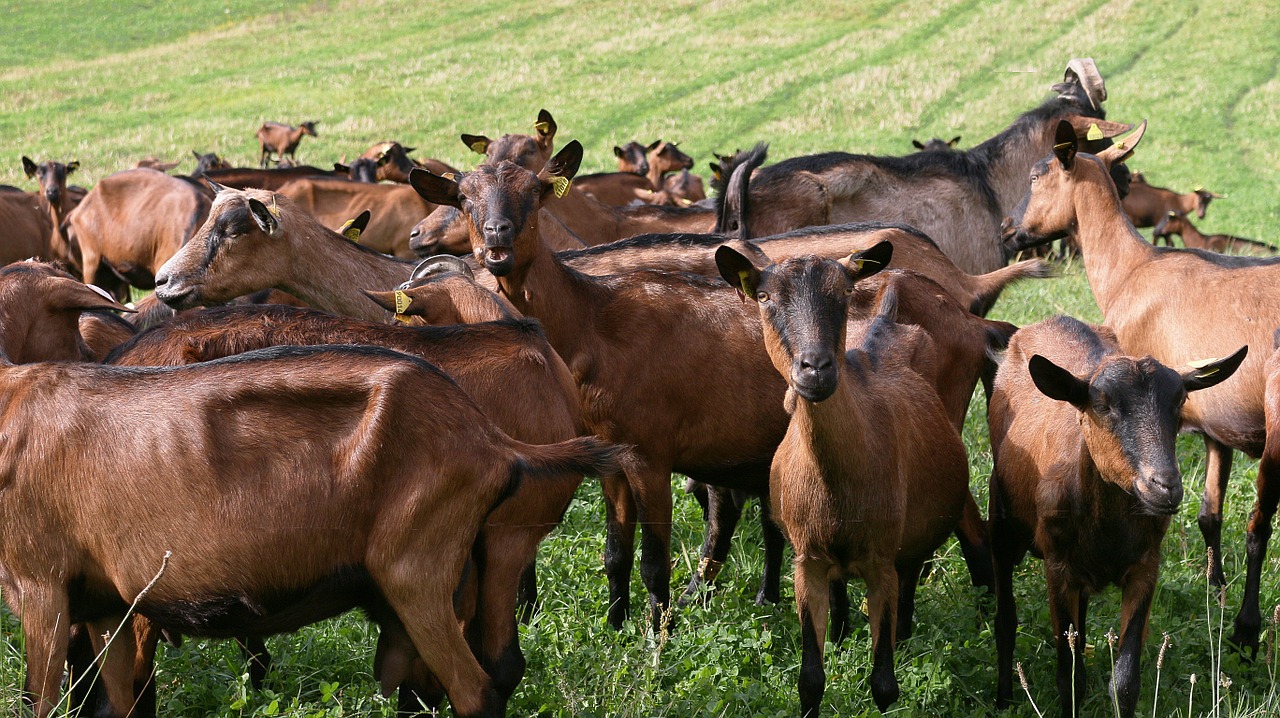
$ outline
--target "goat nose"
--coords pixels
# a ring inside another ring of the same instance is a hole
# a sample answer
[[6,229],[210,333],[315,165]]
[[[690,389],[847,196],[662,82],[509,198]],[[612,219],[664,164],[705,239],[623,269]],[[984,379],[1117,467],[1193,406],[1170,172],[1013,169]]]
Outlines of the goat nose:
[[504,218],[491,219],[486,221],[483,228],[486,235],[507,235],[512,231],[513,227],[511,222]]
[[170,278],[167,272],[162,269],[160,272],[155,275],[155,284],[157,288],[167,285]]
[[801,368],[806,370],[821,371],[829,369],[832,364],[832,358],[830,354],[826,352],[806,352],[799,357]]

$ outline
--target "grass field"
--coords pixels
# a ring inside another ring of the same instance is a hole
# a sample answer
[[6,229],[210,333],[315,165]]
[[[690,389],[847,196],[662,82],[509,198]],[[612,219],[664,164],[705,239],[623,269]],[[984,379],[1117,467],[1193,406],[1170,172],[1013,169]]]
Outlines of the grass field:
[[[354,156],[376,141],[395,138],[456,166],[470,167],[478,160],[458,140],[459,133],[527,132],[539,108],[549,108],[560,125],[559,144],[579,138],[588,150],[583,172],[612,169],[611,146],[628,140],[677,139],[705,174],[710,154],[769,140],[773,159],[832,149],[898,154],[910,150],[910,139],[962,135],[966,148],[990,136],[1040,101],[1072,56],[1092,56],[1107,80],[1109,118],[1151,123],[1133,165],[1156,183],[1185,191],[1200,185],[1230,196],[1213,204],[1201,228],[1280,243],[1280,7],[1273,3],[929,1],[809,2],[473,2],[138,2],[123,8],[104,0],[0,1],[0,18],[11,40],[0,52],[0,182],[33,188],[21,172],[20,155],[82,162],[73,180],[86,186],[146,155],[190,161],[190,150],[217,150],[241,165],[256,162],[255,128],[264,120],[319,120],[320,137],[305,139],[298,159],[319,165]],[[677,633],[657,641],[641,623],[617,634],[604,626],[603,513],[598,487],[587,484],[540,555],[542,610],[521,636],[530,669],[510,708],[511,716],[771,716],[796,714],[799,636],[788,578],[779,607],[752,605],[761,564],[753,512],[708,605],[681,613]],[[395,705],[378,697],[371,673],[373,630],[352,615],[269,643],[278,663],[266,694],[249,691],[238,653],[227,644],[190,640],[159,662],[161,708],[168,715],[387,715]],[[1189,495],[1166,540],[1165,566],[1151,621],[1139,715],[1262,716],[1280,713],[1274,662],[1243,663],[1227,650],[1221,672],[1231,680],[1216,706],[1211,691],[1220,609],[1207,603],[1203,546],[1195,520],[1204,475],[1201,442],[1186,436],[1178,447]],[[893,715],[994,715],[995,657],[990,610],[980,610],[955,544],[949,543],[919,596],[917,633],[900,647],[896,664],[903,691]],[[1041,565],[1029,560],[1017,575],[1022,628],[1017,651],[1041,711],[1057,713],[1054,664]],[[1079,267],[1068,265],[1057,279],[1025,284],[1006,294],[991,316],[1024,325],[1058,312],[1099,320]],[[870,634],[862,621],[849,641],[828,653],[828,715],[875,715],[867,686]],[[1230,586],[1225,621],[1229,628],[1243,583],[1243,530],[1257,465],[1237,459],[1223,540]],[[1088,715],[1112,715],[1103,687],[1111,668],[1104,632],[1119,625],[1119,598],[1111,592],[1090,609]],[[694,501],[677,498],[674,583],[686,582],[697,561],[702,522]],[[12,711],[21,685],[21,633],[5,612],[0,653],[0,711]],[[977,399],[965,429],[973,487],[984,507],[990,462],[983,401]],[[1264,615],[1280,601],[1279,559],[1269,558],[1261,590]],[[1164,632],[1172,636],[1155,703],[1155,656]],[[1022,695],[1010,716],[1036,715]],[[635,578],[632,605],[639,615],[643,588]]]

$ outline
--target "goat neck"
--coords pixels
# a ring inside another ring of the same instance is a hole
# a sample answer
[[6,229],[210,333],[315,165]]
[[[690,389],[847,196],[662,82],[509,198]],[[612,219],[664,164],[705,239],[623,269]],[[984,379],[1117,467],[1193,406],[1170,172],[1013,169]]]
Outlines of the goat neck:
[[1074,185],[1071,198],[1076,219],[1076,237],[1092,293],[1105,318],[1111,315],[1114,303],[1126,301],[1124,286],[1126,278],[1137,268],[1151,260],[1155,252],[1154,247],[1145,241],[1132,226],[1123,212],[1115,186],[1101,161],[1082,155],[1077,158]]

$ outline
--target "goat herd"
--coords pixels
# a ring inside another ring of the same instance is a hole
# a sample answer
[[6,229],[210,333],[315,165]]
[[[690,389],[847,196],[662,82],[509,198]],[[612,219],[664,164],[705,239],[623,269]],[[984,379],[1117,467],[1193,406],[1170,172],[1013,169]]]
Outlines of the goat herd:
[[[69,670],[73,702],[112,716],[155,714],[152,658],[162,636],[237,637],[259,682],[269,661],[262,639],[360,606],[380,628],[374,674],[405,712],[449,701],[458,716],[500,716],[526,670],[516,624],[536,603],[535,554],[587,474],[604,486],[609,624],[627,619],[636,527],[641,531],[640,570],[655,631],[670,624],[672,471],[687,475],[708,519],[702,558],[685,598],[713,579],[726,560],[743,493],[762,497],[766,563],[759,600],[778,602],[783,538],[792,543],[803,652],[799,680],[801,714],[817,716],[824,690],[823,643],[849,633],[848,578],[865,582],[872,641],[871,696],[882,711],[898,700],[894,645],[911,634],[915,590],[930,555],[955,533],[975,584],[995,591],[999,706],[1011,703],[1016,610],[1010,580],[1027,551],[1045,558],[1064,715],[1082,697],[1083,652],[1068,650],[1093,594],[1114,583],[1123,591],[1123,623],[1113,689],[1122,716],[1135,714],[1140,658],[1164,534],[1184,495],[1173,442],[1180,429],[1205,436],[1209,473],[1200,522],[1221,586],[1221,503],[1234,449],[1262,459],[1248,545],[1248,578],[1232,641],[1257,653],[1261,570],[1280,489],[1271,479],[1280,453],[1280,358],[1269,358],[1280,319],[1280,260],[1148,245],[1125,213],[1142,203],[1146,221],[1199,243],[1185,216],[1217,195],[1159,193],[1124,169],[1146,128],[1105,120],[1103,80],[1091,60],[1073,60],[1050,98],[971,151],[943,143],[900,158],[825,152],[764,166],[765,146],[717,159],[714,201],[704,201],[689,158],[668,142],[614,148],[629,171],[576,178],[583,146],[553,147],[557,124],[544,109],[532,135],[462,136],[486,160],[471,173],[408,158],[412,148],[382,142],[343,170],[363,183],[315,168],[236,169],[207,154],[194,178],[135,168],[105,178],[85,195],[65,183],[78,164],[24,162],[43,191],[0,190],[0,334],[3,423],[0,451],[0,589],[25,633],[27,705],[42,718],[57,707]],[[1009,253],[1073,238],[1106,326],[1059,316],[1022,328],[982,318],[1009,282],[1049,275],[1042,258],[1006,265]],[[985,386],[994,463],[987,521],[969,491],[969,464],[959,432],[977,382]],[[272,152],[291,156],[316,127],[268,125],[258,131],[264,165]],[[127,322],[119,317],[125,284],[156,290]]]

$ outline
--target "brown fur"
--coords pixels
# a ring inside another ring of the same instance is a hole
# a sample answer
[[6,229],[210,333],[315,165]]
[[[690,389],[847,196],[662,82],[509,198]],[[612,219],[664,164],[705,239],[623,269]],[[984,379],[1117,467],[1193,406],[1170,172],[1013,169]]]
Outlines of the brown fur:
[[45,361],[79,361],[93,358],[94,352],[102,349],[102,343],[87,346],[80,333],[80,327],[88,323],[96,324],[100,318],[87,312],[102,310],[126,310],[123,306],[91,289],[64,271],[51,264],[25,261],[10,264],[0,269],[0,307],[21,307],[0,313],[0,344],[8,348],[7,360],[15,364]]
[[41,190],[33,195],[49,218],[52,229],[49,235],[49,253],[43,256],[66,262],[78,268],[78,256],[64,231],[64,223],[67,216],[83,198],[83,189],[76,193],[67,183],[67,177],[78,169],[79,161],[64,163],[49,160],[38,164],[24,156],[22,160],[25,174],[38,182]]
[[415,168],[427,169],[437,174],[448,172],[457,173],[456,169],[438,160],[432,159],[418,161],[408,157],[416,148],[407,148],[395,141],[386,141],[375,144],[361,154],[360,158],[377,160],[377,181],[388,181],[407,184],[410,172]]
[[36,195],[25,192],[0,192],[0,266],[30,258],[53,259],[66,259],[53,255],[51,243],[53,228],[50,216]]
[[[461,221],[459,211],[454,207],[440,206],[430,215],[419,222],[410,233],[410,247],[420,258],[443,254],[465,255],[471,252],[469,232],[465,221]],[[551,247],[557,251],[582,248],[588,245],[549,212],[542,211],[543,217],[544,235]]]
[[1204,219],[1210,201],[1223,196],[1201,189],[1185,194],[1180,194],[1168,189],[1148,184],[1144,176],[1135,173],[1129,188],[1129,192],[1122,201],[1123,210],[1133,225],[1138,228],[1151,227],[1156,224],[1170,211],[1185,214],[1195,212],[1198,218]]
[[256,188],[275,191],[294,180],[310,177],[323,177],[346,178],[346,173],[307,165],[284,168],[264,169],[239,167],[235,168],[213,170],[203,173],[205,177],[227,187],[239,189]]
[[[1095,301],[1127,354],[1152,356],[1168,366],[1181,366],[1193,360],[1224,355],[1242,345],[1248,345],[1250,354],[1231,383],[1214,391],[1193,393],[1183,414],[1186,429],[1204,434],[1208,452],[1206,490],[1198,523],[1214,555],[1212,578],[1219,585],[1226,583],[1221,567],[1220,531],[1222,503],[1234,448],[1256,458],[1265,447],[1264,362],[1272,347],[1272,332],[1280,323],[1280,263],[1269,259],[1223,256],[1197,250],[1155,248],[1142,239],[1123,212],[1107,167],[1129,155],[1138,141],[1133,136],[1124,139],[1125,150],[1110,149],[1097,156],[1079,153],[1070,145],[1062,154],[1072,165],[1064,170],[1064,159],[1050,156],[1032,170],[1036,178],[1024,216],[1013,237],[1015,246],[1023,246],[1071,231],[1080,245],[1083,263]],[[1256,649],[1260,620],[1257,607],[1257,579],[1266,543],[1251,535],[1245,596],[1232,641]],[[1258,504],[1249,525],[1269,524],[1275,508]],[[1259,474],[1259,496],[1266,492],[1271,477]]]
[[296,162],[296,151],[304,135],[317,136],[313,122],[305,122],[299,128],[275,122],[265,122],[255,133],[260,146],[260,166],[265,169],[268,165],[272,154],[278,154],[281,161],[285,161],[286,156],[289,160]]
[[350,182],[336,179],[316,178],[303,178],[291,182],[278,189],[279,194],[295,201],[296,205],[310,213],[326,226],[336,227],[367,209],[372,212],[372,219],[360,237],[360,244],[385,254],[389,254],[405,259],[412,259],[415,255],[409,248],[410,233],[414,226],[433,212],[437,207],[422,200],[412,188],[396,184],[385,185]]
[[[1057,648],[1059,701],[1065,717],[1084,701],[1085,612],[1090,596],[1115,583],[1123,592],[1119,658],[1115,667],[1114,690],[1120,715],[1131,718],[1139,692],[1140,656],[1161,559],[1160,544],[1183,493],[1174,448],[1180,403],[1204,376],[1215,383],[1229,377],[1239,362],[1180,375],[1150,358],[1123,357],[1116,336],[1106,327],[1090,327],[1069,318],[1057,317],[1020,330],[1013,338],[996,378],[989,414],[994,469],[991,479],[992,544],[998,589],[996,633],[999,652],[997,706],[1008,707],[1013,695],[1013,657],[1017,620],[1012,584],[1014,569],[1028,550],[1045,559],[1051,619]],[[1049,364],[1072,378],[1066,383],[1045,370]],[[1066,632],[1076,630],[1074,651]]]
[[103,273],[101,263],[106,262],[136,286],[146,289],[154,286],[154,274],[192,236],[208,216],[211,199],[192,182],[149,169],[134,169],[114,174],[100,181],[68,218],[69,233],[80,248],[85,283],[97,283]]

